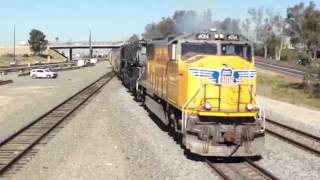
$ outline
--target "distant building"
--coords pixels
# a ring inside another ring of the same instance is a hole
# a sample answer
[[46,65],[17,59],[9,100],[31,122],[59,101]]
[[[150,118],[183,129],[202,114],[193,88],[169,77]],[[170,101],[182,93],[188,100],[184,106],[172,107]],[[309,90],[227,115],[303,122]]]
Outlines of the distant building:
[[28,42],[24,41],[20,41],[19,44],[19,46],[28,46]]

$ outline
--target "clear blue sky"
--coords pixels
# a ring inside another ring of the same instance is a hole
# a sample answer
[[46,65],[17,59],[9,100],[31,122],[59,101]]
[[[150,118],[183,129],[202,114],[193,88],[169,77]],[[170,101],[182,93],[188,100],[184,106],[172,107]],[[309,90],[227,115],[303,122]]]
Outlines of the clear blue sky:
[[[87,40],[90,29],[92,30],[92,40],[122,40],[127,38],[133,33],[142,33],[145,25],[151,22],[158,21],[163,17],[172,16],[175,10],[194,10],[201,12],[207,9],[211,9],[213,13],[213,20],[220,20],[226,17],[241,19],[246,17],[248,8],[255,7],[260,7],[271,8],[275,11],[285,15],[286,8],[300,2],[308,3],[310,1],[295,0],[219,0],[124,0],[10,0],[0,2],[0,15],[2,18],[0,22],[0,43],[12,43],[13,25],[16,25],[17,41],[26,41],[30,30],[34,28],[42,30],[47,36],[50,41],[57,37],[62,41],[66,41],[71,40],[75,41],[80,40]],[[314,0],[319,8],[320,0]]]

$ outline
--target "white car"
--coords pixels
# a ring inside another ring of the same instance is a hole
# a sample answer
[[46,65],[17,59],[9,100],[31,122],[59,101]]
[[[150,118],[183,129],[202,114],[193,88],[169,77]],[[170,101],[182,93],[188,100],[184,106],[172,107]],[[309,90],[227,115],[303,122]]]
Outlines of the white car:
[[52,78],[56,78],[58,74],[56,73],[58,72],[54,72],[48,69],[32,69],[30,73],[30,75],[33,79],[40,78],[48,78],[48,79]]

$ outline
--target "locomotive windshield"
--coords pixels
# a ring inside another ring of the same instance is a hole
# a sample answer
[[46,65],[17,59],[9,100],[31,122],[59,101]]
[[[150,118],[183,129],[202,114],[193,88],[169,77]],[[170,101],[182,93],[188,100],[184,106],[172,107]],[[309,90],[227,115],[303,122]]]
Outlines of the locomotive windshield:
[[189,58],[196,55],[213,55],[217,54],[217,45],[212,43],[183,43],[182,46],[182,58],[185,59]]
[[252,54],[251,46],[247,44],[222,44],[221,49],[223,55],[230,55],[239,56],[244,58],[248,60],[251,60]]

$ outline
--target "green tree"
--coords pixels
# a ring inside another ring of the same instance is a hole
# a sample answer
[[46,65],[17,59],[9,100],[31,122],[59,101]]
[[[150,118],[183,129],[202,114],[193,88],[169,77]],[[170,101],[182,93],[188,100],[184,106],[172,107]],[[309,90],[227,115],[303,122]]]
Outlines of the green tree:
[[320,11],[316,9],[315,8],[315,4],[312,2],[311,1],[309,5],[305,10],[304,16],[305,21],[303,21],[302,28],[303,29],[302,34],[302,40],[306,45],[309,52],[310,56],[313,60],[316,60],[316,51],[319,49],[320,45]]
[[320,68],[319,63],[316,59],[316,53],[320,46],[320,10],[316,9],[316,5],[311,1],[308,6],[305,6],[303,2],[287,9],[287,16],[286,20],[288,23],[287,33],[291,38],[292,43],[297,46],[298,45],[303,46],[308,53],[309,59],[313,61],[307,71],[304,77],[304,84],[306,88],[311,92],[315,92],[320,90]]
[[302,44],[306,49],[309,53],[310,59],[316,59],[315,55],[320,46],[320,11],[318,10],[313,2],[310,2],[308,6],[306,8],[304,4],[305,3],[301,3],[287,9],[287,19],[286,19],[289,25],[289,27],[287,30],[288,34],[291,38],[292,44],[293,42],[296,46],[298,44]]
[[263,44],[264,54],[264,58],[267,58],[268,55],[280,60],[281,53],[284,39],[283,34],[284,23],[283,22],[283,18],[278,14],[273,13],[273,11],[269,9],[265,9],[259,8],[261,9],[249,9],[248,13],[254,25],[255,37],[255,42],[260,42]]
[[297,44],[301,42],[302,32],[303,31],[302,27],[304,19],[304,12],[305,10],[304,3],[300,3],[300,4],[295,5],[292,7],[287,8],[287,15],[286,20],[289,26],[286,28],[286,32],[290,37],[290,39],[293,44]]
[[31,51],[36,55],[41,55],[44,50],[46,50],[48,42],[45,38],[46,38],[46,35],[41,31],[36,29],[32,29],[29,34],[30,36],[29,40],[28,40],[30,47]]
[[250,34],[249,35],[251,23],[249,19],[247,18],[246,17],[245,21],[241,22],[241,33],[249,38]]
[[267,45],[265,44],[266,40],[266,34],[267,28],[265,24],[263,24],[264,20],[264,9],[261,8],[257,9],[252,8],[248,10],[248,15],[250,16],[250,20],[253,22],[255,35],[254,40],[256,42],[260,41],[261,42],[262,42],[264,50],[264,57],[267,58]]

